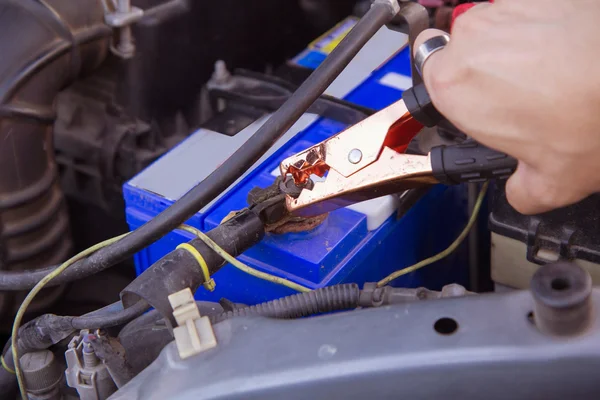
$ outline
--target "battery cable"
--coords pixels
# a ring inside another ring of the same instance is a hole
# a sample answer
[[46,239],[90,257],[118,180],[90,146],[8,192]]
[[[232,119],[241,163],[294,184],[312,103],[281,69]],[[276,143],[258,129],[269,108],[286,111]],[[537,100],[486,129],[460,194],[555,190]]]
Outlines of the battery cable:
[[[26,310],[33,300],[36,295],[40,292],[47,283],[58,276],[70,266],[74,263],[105,247],[111,245],[131,233],[126,233],[99,243],[79,253],[71,258],[49,273],[36,284],[27,295],[21,304],[14,319],[12,330],[11,344],[14,366],[14,370],[21,394],[22,398],[27,398],[18,356],[18,348],[17,344],[18,336],[18,330]],[[181,225],[179,229],[186,231],[200,238],[204,243],[228,262],[240,270],[258,278],[288,287],[300,292],[306,292],[311,291],[311,289],[282,278],[256,270],[248,266],[237,260],[206,235],[197,229],[186,225]],[[205,262],[202,256],[196,251],[198,257],[187,247],[182,247],[192,254],[200,266],[207,282],[212,281]],[[9,372],[13,371],[6,364],[2,357],[2,366]]]
[[179,228],[195,235],[220,256],[232,265],[242,271],[257,278],[288,287],[299,292],[309,292],[311,289],[283,278],[256,270],[238,260],[223,249],[209,237],[204,233],[197,229],[187,225],[183,225]]
[[[27,295],[20,306],[15,317],[12,329],[11,346],[14,364],[14,369],[22,398],[27,398],[18,356],[17,336],[20,325],[26,310],[34,298],[48,282],[55,278],[74,263],[105,247],[111,245],[131,233],[126,233],[99,243],[79,253],[71,258],[49,273],[36,284]],[[228,253],[204,233],[197,229],[187,225],[180,225],[178,229],[183,230],[196,236],[229,263],[243,272],[263,280],[282,285],[300,292],[309,292],[311,289],[283,278],[256,270],[243,263]],[[486,182],[482,186],[467,225],[451,245],[440,253],[419,262],[411,266],[396,271],[377,283],[377,287],[382,287],[401,276],[408,274],[442,259],[456,250],[466,237],[476,221],[490,182]],[[214,280],[210,276],[205,260],[194,247],[195,252],[190,251],[189,247],[181,245],[177,247],[190,252],[201,268],[207,283],[211,281],[214,286]],[[3,368],[9,372],[13,373],[12,369],[7,366],[3,356],[1,360]],[[211,285],[207,287],[208,291]]]
[[27,295],[21,304],[14,319],[12,330],[11,344],[13,356],[14,367],[21,396],[24,400],[28,398],[23,381],[23,377],[18,356],[18,349],[17,344],[18,334],[18,330],[26,310],[34,298],[42,289],[47,283],[59,275],[71,265],[76,262],[84,258],[98,250],[118,241],[130,233],[126,233],[99,243],[77,254],[62,264],[39,281],[31,290]]
[[183,249],[189,252],[193,256],[200,267],[201,271],[204,276],[205,281],[203,285],[207,290],[211,292],[215,290],[216,285],[215,280],[211,278],[209,269],[207,264],[200,252],[194,247],[188,243],[182,243],[175,248],[179,249]]

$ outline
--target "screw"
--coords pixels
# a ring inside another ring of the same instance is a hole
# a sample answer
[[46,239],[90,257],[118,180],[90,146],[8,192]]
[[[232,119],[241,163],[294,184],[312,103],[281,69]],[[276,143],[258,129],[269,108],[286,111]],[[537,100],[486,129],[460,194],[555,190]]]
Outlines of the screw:
[[350,151],[348,155],[348,160],[353,164],[358,164],[362,159],[362,152],[358,149],[355,148]]
[[[117,45],[117,49],[121,54],[125,58],[130,58],[134,56],[135,50],[131,26],[127,25],[119,29],[119,41]],[[130,0],[119,0],[117,3],[117,13],[127,14],[131,12],[131,4]]]

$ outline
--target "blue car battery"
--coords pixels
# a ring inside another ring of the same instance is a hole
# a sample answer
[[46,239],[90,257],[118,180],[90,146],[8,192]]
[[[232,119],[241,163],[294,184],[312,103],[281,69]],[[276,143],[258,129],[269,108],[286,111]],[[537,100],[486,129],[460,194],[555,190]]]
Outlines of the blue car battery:
[[[334,211],[328,215],[323,223],[311,231],[278,235],[268,234],[261,242],[240,256],[239,260],[258,270],[282,277],[313,289],[339,283],[376,281],[396,270],[413,264],[442,250],[450,244],[463,228],[466,221],[464,188],[438,185],[432,189],[401,217],[397,217],[398,196],[387,196]],[[256,131],[268,117],[262,117],[233,137],[201,128],[123,186],[126,209],[126,217],[131,230],[136,229],[170,205],[215,169]],[[376,34],[325,92],[367,108],[380,109],[400,99],[403,90],[411,86],[409,55],[406,36],[384,27]],[[186,222],[204,232],[214,228],[232,211],[245,209],[247,194],[254,187],[266,187],[272,184],[278,174],[278,166],[281,160],[329,137],[345,128],[344,124],[306,113],[254,166],[225,192]],[[216,301],[223,298],[248,304],[253,304],[292,294],[292,289],[250,276],[228,264],[213,276],[217,287],[212,293],[201,287],[196,294],[197,299]],[[438,288],[450,282],[465,283],[468,275],[465,249],[461,248],[449,257],[430,266],[399,278],[393,284],[398,286]],[[328,33],[311,44],[291,62],[307,68],[316,68],[356,21],[350,18],[342,22]],[[192,238],[187,232],[174,231],[134,256],[138,275],[178,245]]]

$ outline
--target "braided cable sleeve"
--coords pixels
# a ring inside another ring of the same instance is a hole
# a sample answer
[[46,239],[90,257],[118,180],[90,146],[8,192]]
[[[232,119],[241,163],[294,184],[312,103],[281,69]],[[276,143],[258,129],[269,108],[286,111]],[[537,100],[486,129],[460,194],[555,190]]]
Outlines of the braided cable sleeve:
[[356,283],[330,286],[303,293],[296,294],[251,306],[230,311],[211,317],[211,321],[214,323],[220,322],[230,318],[244,316],[259,316],[282,319],[290,319],[308,316],[322,313],[352,309],[357,308],[359,304],[360,289]]

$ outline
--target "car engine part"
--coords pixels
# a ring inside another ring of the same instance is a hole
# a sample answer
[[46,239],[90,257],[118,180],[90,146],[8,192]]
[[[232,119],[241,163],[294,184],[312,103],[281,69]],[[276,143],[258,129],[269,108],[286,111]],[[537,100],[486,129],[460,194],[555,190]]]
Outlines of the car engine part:
[[[542,267],[532,281],[532,290],[419,302],[291,321],[239,318],[225,321],[214,326],[219,345],[213,351],[185,360],[179,360],[174,343],[169,344],[154,363],[113,396],[114,399],[160,398],[185,399],[245,398],[252,399],[286,398],[290,399],[339,397],[357,399],[375,396],[381,398],[413,397],[418,398],[439,398],[445,396],[469,399],[593,398],[599,393],[594,372],[600,361],[597,343],[600,332],[598,325],[600,293],[589,285],[581,286],[576,284],[587,272],[568,264],[566,268]],[[539,301],[562,314],[561,323],[572,328],[567,338],[543,327],[546,320],[557,317],[539,311]],[[572,282],[565,291],[551,288],[555,279]],[[559,311],[573,296],[581,299],[563,314]],[[163,384],[178,381],[177,387]],[[576,315],[570,324],[564,321]],[[258,359],[262,368],[256,369]],[[534,318],[528,318],[533,309]]]
[[20,362],[23,369],[24,379],[27,385],[29,398],[34,399],[60,400],[62,389],[61,385],[64,383],[64,367],[51,351],[47,350],[40,351],[25,353],[21,358]]
[[[307,217],[298,214],[285,202],[317,187],[328,172],[317,168],[325,159],[302,160],[317,169],[296,182],[277,168],[283,160],[358,124],[401,98],[416,100],[407,109],[432,108],[411,54],[415,37],[434,23],[450,31],[453,19],[470,6],[460,1],[311,1],[212,2],[188,0],[0,0],[0,207],[0,330],[6,343],[0,355],[0,398],[42,399],[397,398],[531,399],[599,398],[597,379],[600,293],[593,286],[596,276],[595,195],[576,205],[539,216],[522,217],[508,206],[500,184],[472,182],[452,187],[440,185],[415,188],[381,197],[371,192],[371,200]],[[474,143],[448,121],[421,130],[411,142],[384,141],[379,157],[389,148],[407,159],[425,159],[431,153],[456,182],[471,180],[469,164],[488,164],[500,155],[485,152],[486,160],[463,160]],[[342,153],[344,160],[359,168],[364,155],[358,146]],[[480,293],[492,285],[491,275],[500,293]],[[369,144],[370,130],[360,135],[365,145]]]
[[[399,268],[410,265],[446,247],[466,224],[466,215],[452,212],[464,201],[464,188],[434,187],[406,215],[400,216],[397,210],[407,204],[407,197],[386,196],[325,215],[316,220],[300,219],[293,227],[289,222],[276,232],[271,230],[263,241],[242,255],[239,259],[256,270],[277,274],[314,290],[328,285],[354,282],[359,284],[380,279]],[[285,157],[306,148],[343,129],[356,118],[363,118],[397,100],[404,89],[411,85],[408,37],[404,34],[382,27],[342,73],[299,120],[269,151],[226,192],[194,215],[189,224],[201,230],[207,230],[217,226],[233,210],[241,210],[260,193],[259,187],[268,190],[279,173],[278,165]],[[217,167],[262,126],[276,101],[286,95],[289,85],[272,78],[267,81],[260,76],[243,72],[230,75],[227,86],[209,86],[209,94],[215,97],[214,102],[224,101],[222,112],[170,152],[123,186],[128,219],[131,229],[136,229],[183,195],[195,184]],[[246,304],[254,304],[279,298],[294,293],[288,288],[249,276],[228,264],[215,277],[217,286],[214,292],[200,291],[196,293],[197,300],[216,301],[223,297]],[[466,254],[463,247],[448,259],[439,263],[434,275],[425,270],[401,278],[398,285],[436,289],[450,283],[466,284],[467,270],[458,266],[466,265]],[[356,18],[348,18],[324,35],[293,59],[293,66],[304,68],[316,68],[327,54],[331,42],[335,42],[356,23]],[[188,237],[176,232],[158,241],[135,256],[138,275]],[[434,224],[443,226],[431,240],[423,238]],[[328,96],[342,97],[346,102],[331,102]],[[236,122],[224,127],[222,115]],[[410,152],[423,152],[414,142],[411,146]],[[198,172],[190,175],[188,169],[191,164]],[[168,175],[177,175],[178,179],[164,179]],[[226,285],[218,285],[219,281],[232,282]],[[380,264],[378,269],[371,268],[372,264]],[[253,114],[246,110],[252,105]],[[413,238],[407,241],[407,232]],[[199,159],[198,153],[207,154]]]
[[584,267],[590,274],[595,285],[600,282],[600,249],[597,239],[600,195],[593,195],[579,203],[540,215],[524,216],[515,211],[507,202],[503,184],[494,190],[494,201],[490,216],[490,229],[492,233],[492,245],[491,265],[492,279],[498,284],[515,288],[525,288],[539,266],[559,260],[570,260]]
[[[0,25],[3,37],[19,38],[19,46],[3,39],[1,46],[0,76],[2,80],[0,95],[0,168],[2,172],[0,179],[0,270],[26,270],[38,267],[41,262],[47,265],[56,263],[66,258],[72,249],[68,218],[62,191],[57,180],[58,170],[53,152],[52,131],[56,115],[52,106],[59,91],[72,82],[81,74],[97,68],[107,55],[111,30],[103,23],[104,12],[99,0],[84,1],[79,5],[86,12],[72,12],[69,1],[54,0],[43,2],[25,0],[17,2],[6,1],[0,4]],[[10,295],[2,294],[0,315],[12,315],[19,301]],[[61,289],[55,287],[54,294],[46,293],[48,301]]]

